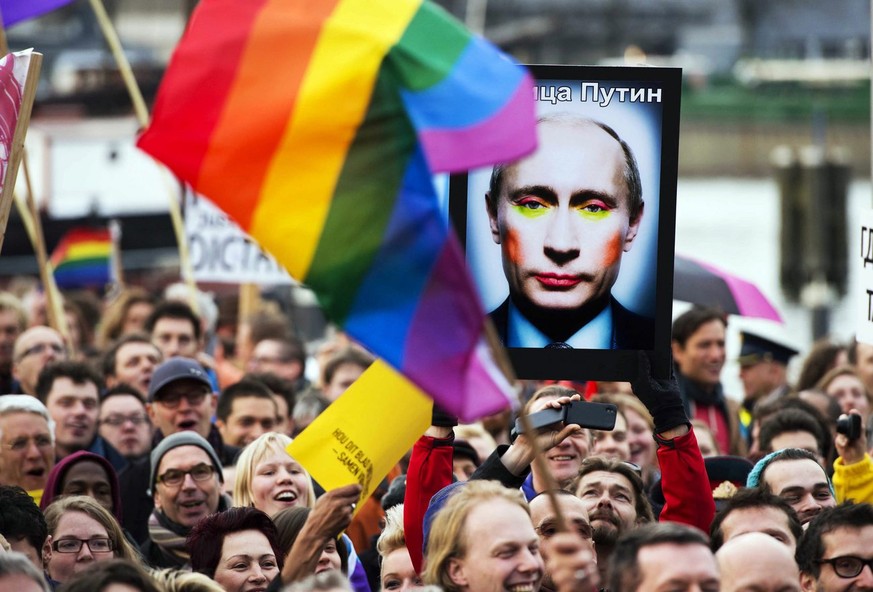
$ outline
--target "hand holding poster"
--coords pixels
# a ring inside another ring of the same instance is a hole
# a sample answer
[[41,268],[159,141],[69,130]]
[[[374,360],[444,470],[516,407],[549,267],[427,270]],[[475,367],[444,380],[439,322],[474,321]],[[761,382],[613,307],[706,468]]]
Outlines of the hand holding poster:
[[430,423],[432,404],[427,396],[381,360],[377,360],[333,403],[312,422],[289,446],[287,452],[308,470],[314,480],[327,490],[353,483],[358,483],[363,487],[360,502],[365,501],[379,484],[381,480],[425,431]]

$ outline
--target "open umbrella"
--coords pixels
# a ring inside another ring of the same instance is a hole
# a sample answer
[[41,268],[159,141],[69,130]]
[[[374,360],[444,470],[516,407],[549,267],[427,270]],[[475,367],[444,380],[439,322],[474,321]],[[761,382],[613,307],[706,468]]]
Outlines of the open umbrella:
[[781,323],[781,317],[775,308],[754,284],[711,265],[676,254],[674,265],[674,299],[701,305],[720,308],[726,313],[774,320]]

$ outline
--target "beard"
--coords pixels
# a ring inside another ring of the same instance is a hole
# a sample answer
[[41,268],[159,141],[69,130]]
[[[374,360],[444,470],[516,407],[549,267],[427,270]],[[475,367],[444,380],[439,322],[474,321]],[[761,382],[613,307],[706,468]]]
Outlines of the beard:
[[[621,520],[617,515],[610,511],[598,510],[589,516],[593,529],[592,537],[595,545],[613,546],[623,531]],[[596,520],[598,524],[594,524]]]

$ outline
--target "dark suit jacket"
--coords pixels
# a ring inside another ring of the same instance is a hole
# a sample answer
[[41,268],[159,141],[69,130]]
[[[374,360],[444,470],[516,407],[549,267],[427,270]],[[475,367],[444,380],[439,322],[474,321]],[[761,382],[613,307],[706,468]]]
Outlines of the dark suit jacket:
[[[613,324],[612,349],[638,349],[649,350],[654,348],[654,318],[640,315],[629,310],[620,304],[615,298],[611,298],[610,304],[612,312]],[[501,339],[505,345],[507,338],[509,299],[507,298],[501,305],[489,314],[492,321]]]

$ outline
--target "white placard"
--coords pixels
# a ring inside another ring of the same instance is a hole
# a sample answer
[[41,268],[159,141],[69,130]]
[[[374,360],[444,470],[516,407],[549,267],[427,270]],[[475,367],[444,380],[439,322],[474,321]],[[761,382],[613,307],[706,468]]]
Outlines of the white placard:
[[263,285],[291,284],[295,283],[285,269],[280,265],[219,208],[206,198],[188,191],[185,198],[185,227],[194,279],[201,282],[230,283],[251,283]]
[[856,337],[858,341],[873,344],[873,210],[864,210],[861,214],[859,222],[860,228],[860,238],[850,250],[853,259],[860,268],[861,290],[860,306],[858,312]]

